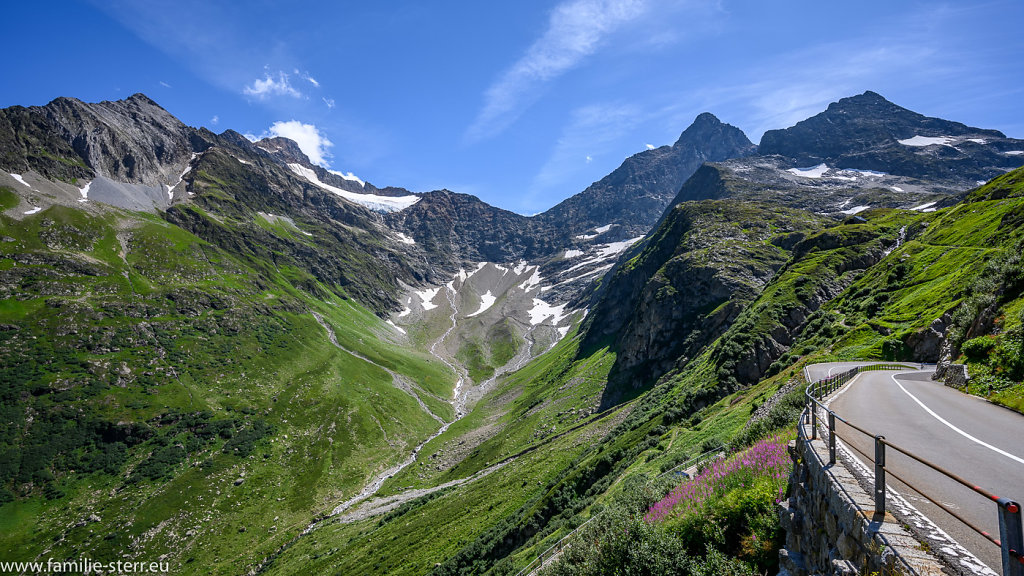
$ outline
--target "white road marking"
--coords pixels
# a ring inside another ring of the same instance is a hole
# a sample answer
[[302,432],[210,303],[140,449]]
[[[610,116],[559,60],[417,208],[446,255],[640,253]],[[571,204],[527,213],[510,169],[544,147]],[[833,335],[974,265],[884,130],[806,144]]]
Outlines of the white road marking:
[[1018,462],[1024,465],[1024,459],[1007,452],[978,439],[955,426],[940,416],[907,390],[895,377],[895,375],[891,375],[891,379],[899,386],[901,390],[932,416],[940,422],[959,434],[972,441],[995,452]]

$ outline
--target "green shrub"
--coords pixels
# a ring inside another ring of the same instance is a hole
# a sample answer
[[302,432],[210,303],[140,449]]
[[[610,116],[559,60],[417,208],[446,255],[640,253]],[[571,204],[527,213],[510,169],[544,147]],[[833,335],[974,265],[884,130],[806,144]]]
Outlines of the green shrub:
[[961,351],[969,360],[976,361],[984,361],[991,353],[996,345],[996,340],[990,337],[984,336],[967,340],[961,347]]

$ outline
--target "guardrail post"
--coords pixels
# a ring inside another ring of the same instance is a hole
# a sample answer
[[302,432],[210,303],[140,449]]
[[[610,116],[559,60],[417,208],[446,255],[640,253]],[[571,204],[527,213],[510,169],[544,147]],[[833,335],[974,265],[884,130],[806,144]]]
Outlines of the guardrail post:
[[1024,576],[1024,534],[1022,534],[1022,525],[1020,505],[1016,502],[1001,497],[997,502],[998,506],[999,523],[1002,559],[1002,576]]
[[811,436],[811,440],[817,440],[817,428],[818,424],[817,415],[817,404],[812,399],[811,406],[811,419],[812,427]]
[[835,415],[830,409],[828,412],[829,448],[829,465],[834,465],[836,462],[836,445],[835,422]]
[[886,506],[885,497],[886,487],[885,468],[885,445],[884,441],[885,437],[878,434],[875,438],[875,453],[874,488],[875,510],[876,514],[884,514]]

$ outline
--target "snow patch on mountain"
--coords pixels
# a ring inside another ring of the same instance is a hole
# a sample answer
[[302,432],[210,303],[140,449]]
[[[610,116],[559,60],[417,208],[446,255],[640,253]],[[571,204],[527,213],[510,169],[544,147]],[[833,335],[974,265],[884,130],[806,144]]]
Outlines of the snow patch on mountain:
[[1009,150],[1011,151],[1006,151],[1002,153],[1005,155],[1024,155],[1024,150]]
[[563,304],[558,306],[553,306],[537,298],[533,298],[533,307],[528,311],[531,325],[538,325],[550,319],[552,324],[556,325],[562,321],[567,314],[563,311],[567,304]]
[[30,186],[24,179],[22,175],[13,173],[10,173],[11,178],[12,177],[20,183],[25,186],[31,188],[31,184]]
[[568,268],[564,273],[570,273],[578,269],[588,266],[601,263],[611,258],[615,257],[643,238],[641,236],[626,240],[607,244],[598,247],[590,257]]
[[413,292],[420,298],[424,310],[428,311],[438,307],[438,305],[432,303],[432,300],[436,297],[440,290],[440,287],[436,288]]
[[823,163],[816,166],[808,168],[791,168],[786,171],[798,176],[817,179],[821,177],[831,169],[825,164]]
[[582,256],[585,252],[581,250],[571,249],[565,250],[564,257],[566,259],[568,259],[580,256]]
[[910,208],[910,210],[917,211],[924,211],[938,203],[934,201]]
[[395,232],[396,235],[401,242],[405,244],[412,245],[416,244],[414,239],[400,232]]
[[947,136],[931,137],[916,135],[913,138],[898,140],[898,143],[906,146],[919,147],[923,147],[933,145],[943,145],[950,146],[953,141],[955,141],[955,138]]
[[167,188],[168,200],[173,200],[173,194],[172,190],[180,184],[183,180],[185,176],[189,173],[192,168],[192,163],[198,155],[197,153],[192,153],[191,157],[178,179],[173,185],[166,185]]
[[542,283],[543,279],[539,272],[539,267],[535,267],[533,273],[530,278],[529,278],[520,285],[520,287],[524,292],[528,292]]
[[597,253],[599,258],[607,258],[618,254],[624,251],[637,242],[643,239],[643,236],[639,236],[634,238],[618,242],[609,243],[598,249]]
[[43,209],[40,207],[35,207],[23,213],[26,215],[31,215],[39,212]]
[[870,206],[863,205],[859,206],[856,206],[852,208],[840,211],[843,213],[849,215],[853,215],[864,211],[870,209]]
[[860,169],[844,169],[841,171],[845,172],[854,173],[866,177],[883,177],[887,175],[887,173],[876,171]]
[[491,291],[489,290],[484,294],[480,296],[481,300],[480,308],[475,312],[466,317],[473,317],[478,315],[489,309],[496,301],[496,296],[492,295]]
[[404,335],[405,333],[406,335],[406,330],[396,325],[393,321],[389,319],[385,322],[388,324],[397,331]]
[[607,271],[615,264],[613,263],[608,263],[576,276],[562,280],[550,287],[542,288],[542,291],[548,290],[552,288],[582,280]]
[[378,212],[396,212],[407,208],[417,203],[421,199],[414,195],[394,197],[371,194],[364,194],[347,191],[321,182],[314,171],[300,164],[290,163],[289,168],[296,174],[319,187],[329,192]]
[[88,193],[92,182],[90,181],[83,186],[79,191],[81,197],[80,202],[84,202],[88,200]]

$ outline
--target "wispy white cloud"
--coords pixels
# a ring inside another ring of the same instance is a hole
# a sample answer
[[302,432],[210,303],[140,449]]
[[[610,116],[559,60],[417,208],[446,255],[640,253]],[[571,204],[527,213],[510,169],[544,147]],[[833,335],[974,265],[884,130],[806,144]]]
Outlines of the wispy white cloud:
[[327,150],[334,145],[318,127],[312,124],[303,123],[297,120],[274,122],[268,129],[258,136],[251,133],[243,134],[248,139],[254,142],[267,137],[283,137],[293,140],[312,163],[327,168],[331,167],[328,160],[333,155]]
[[210,120],[212,125],[216,126],[219,122],[219,116],[215,115]]
[[583,175],[607,168],[594,163],[604,157],[607,162],[611,146],[643,119],[643,111],[634,105],[620,102],[612,102],[584,106],[573,111],[568,122],[555,144],[553,151],[534,178],[524,199],[524,209],[534,209],[533,200],[542,197],[562,197],[580,191],[567,189],[570,182]]
[[319,89],[320,83],[307,72],[301,72],[297,69],[294,69],[294,74],[298,77],[308,82]]
[[261,99],[265,99],[269,96],[288,96],[296,98],[300,98],[304,95],[290,84],[289,74],[279,70],[275,76],[267,71],[262,79],[258,78],[251,83],[243,88],[243,94]]
[[655,149],[656,147],[653,145],[649,143],[646,143],[645,145],[646,149],[651,150]]
[[551,14],[545,31],[513,66],[502,74],[485,92],[483,107],[465,134],[468,141],[478,141],[495,135],[511,124],[536,96],[536,92],[544,84],[560,76],[576,66],[599,49],[607,35],[646,12],[648,8],[648,0],[569,0],[558,5]]
[[334,99],[332,98],[322,97],[322,99],[324,103],[327,107],[328,109],[332,109],[334,108],[336,104]]
[[159,85],[166,88],[172,88],[172,86],[168,83],[164,81],[159,81]]

